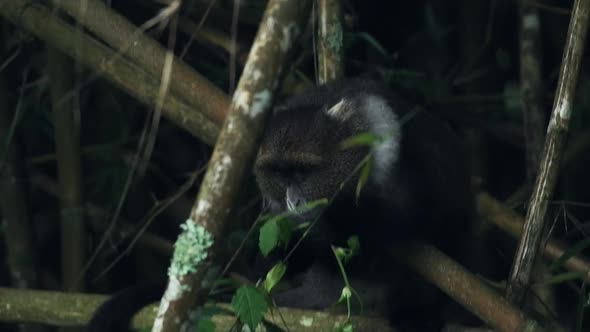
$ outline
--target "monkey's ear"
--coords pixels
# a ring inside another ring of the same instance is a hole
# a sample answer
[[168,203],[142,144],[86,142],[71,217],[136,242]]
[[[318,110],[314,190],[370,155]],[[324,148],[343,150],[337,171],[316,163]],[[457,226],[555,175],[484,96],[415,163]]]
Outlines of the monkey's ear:
[[337,103],[330,108],[325,111],[326,115],[336,120],[345,121],[352,115],[353,111],[352,103],[346,99],[342,99]]

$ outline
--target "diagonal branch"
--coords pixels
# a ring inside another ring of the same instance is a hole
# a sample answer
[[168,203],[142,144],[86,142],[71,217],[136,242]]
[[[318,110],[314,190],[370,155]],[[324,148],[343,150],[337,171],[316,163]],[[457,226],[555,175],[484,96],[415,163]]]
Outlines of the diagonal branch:
[[174,256],[169,271],[169,281],[152,331],[178,331],[188,316],[188,311],[196,304],[204,302],[209,290],[202,282],[205,278],[208,268],[212,265],[228,224],[228,216],[235,201],[244,177],[250,173],[251,166],[264,125],[284,68],[287,56],[301,32],[304,19],[308,15],[311,2],[307,0],[271,0],[268,4],[241,78],[232,101],[231,109],[225,121],[216,145],[189,220],[183,225],[183,231],[176,242]]
[[[139,65],[154,77],[161,77],[167,50],[157,42],[143,34],[142,29],[135,26],[125,18],[106,6],[103,2],[96,0],[81,1],[77,0],[56,0],[56,5],[67,12],[72,17],[114,48]],[[176,91],[178,95],[214,122],[220,124],[226,116],[228,108],[227,96],[219,89],[210,83],[202,76],[179,59],[175,57],[172,65],[170,87],[172,91]]]
[[[13,0],[0,3],[0,15],[14,24],[30,32],[53,47],[97,72],[101,75],[133,96],[146,105],[153,105],[158,97],[159,85],[159,80],[149,74],[142,68],[123,57],[119,56],[109,48],[87,35],[79,38],[79,32],[72,26],[54,15],[51,11],[31,0]],[[171,93],[166,95],[163,107],[163,114],[172,122],[211,145],[215,142],[219,129],[218,124],[210,120],[194,108],[201,108],[205,104],[190,105],[180,98],[175,90]],[[216,108],[226,108],[230,101],[224,98]],[[194,88],[198,90],[211,83],[203,81],[203,85]]]

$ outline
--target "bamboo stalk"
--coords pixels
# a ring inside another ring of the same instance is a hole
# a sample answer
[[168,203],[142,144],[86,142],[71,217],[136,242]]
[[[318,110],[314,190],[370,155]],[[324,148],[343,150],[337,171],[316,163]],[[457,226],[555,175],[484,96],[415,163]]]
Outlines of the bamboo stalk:
[[[49,10],[39,5],[36,1],[28,0],[13,0],[0,3],[0,15],[23,29],[28,31],[68,56],[89,67],[145,104],[154,105],[159,95],[159,80],[150,75],[137,65],[122,57],[117,57],[115,52],[87,35],[77,38],[78,30],[57,17]],[[163,115],[180,127],[211,145],[215,142],[219,129],[219,124],[213,122],[182,100],[173,91],[165,96],[163,107]],[[218,107],[222,108],[229,104],[228,99],[223,99]]]
[[564,52],[553,109],[547,132],[543,153],[526,217],[523,233],[513,263],[506,294],[508,299],[514,303],[520,304],[524,301],[530,284],[532,271],[539,249],[545,224],[545,215],[557,181],[559,168],[564,150],[579,71],[588,25],[588,21],[590,10],[590,0],[576,0],[570,21],[567,40]]

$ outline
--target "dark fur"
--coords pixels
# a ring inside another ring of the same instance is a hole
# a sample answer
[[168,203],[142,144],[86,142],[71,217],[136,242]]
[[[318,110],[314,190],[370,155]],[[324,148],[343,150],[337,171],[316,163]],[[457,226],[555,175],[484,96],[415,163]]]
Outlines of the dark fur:
[[[448,125],[426,111],[418,111],[401,126],[401,147],[398,160],[389,174],[385,187],[370,181],[363,190],[357,207],[354,191],[358,178],[354,178],[344,187],[331,206],[324,212],[321,220],[289,262],[290,277],[298,281],[300,286],[275,296],[279,305],[318,309],[329,307],[338,299],[342,286],[330,245],[345,245],[347,237],[359,234],[362,254],[348,268],[350,276],[366,288],[357,290],[362,294],[375,293],[373,285],[378,285],[383,299],[365,298],[364,301],[373,303],[374,309],[391,317],[394,325],[417,331],[439,330],[441,326],[439,294],[432,295],[431,286],[414,281],[417,277],[407,273],[404,268],[393,264],[385,253],[392,246],[419,238],[428,240],[460,261],[464,256],[464,250],[459,241],[468,238],[470,233],[469,223],[474,207],[468,172],[460,141]],[[362,80],[345,80],[314,89],[292,98],[277,108],[262,142],[259,157],[255,168],[259,185],[264,196],[279,202],[284,200],[286,187],[295,183],[308,201],[331,196],[367,153],[367,148],[343,150],[339,148],[340,141],[368,130],[367,124],[354,115],[342,123],[328,116],[325,111],[344,98],[357,107],[361,107],[358,101],[371,94],[385,99],[400,119],[411,110],[412,106],[376,83]],[[311,158],[311,163],[297,156],[311,154],[322,158]],[[428,289],[425,300],[419,298],[424,289]],[[427,316],[421,311],[426,307],[429,311]]]
[[150,303],[158,301],[162,297],[166,284],[166,280],[145,283],[125,289],[115,294],[98,308],[87,325],[86,332],[106,332],[127,331],[131,317],[144,306]]

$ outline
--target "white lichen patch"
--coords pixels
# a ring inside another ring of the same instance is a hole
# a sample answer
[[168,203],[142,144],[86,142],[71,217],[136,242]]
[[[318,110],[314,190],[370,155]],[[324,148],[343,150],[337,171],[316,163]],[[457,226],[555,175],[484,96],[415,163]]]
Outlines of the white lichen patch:
[[248,91],[238,90],[235,94],[232,101],[234,110],[235,109],[242,109],[244,110],[248,108],[250,103],[251,97],[250,93]]
[[313,317],[301,316],[300,321],[299,319],[299,324],[305,327],[310,327],[313,325],[313,321],[314,321]]
[[202,226],[195,223],[189,218],[181,227],[182,231],[175,244],[175,248],[171,265],[168,270],[168,274],[171,279],[175,278],[179,279],[187,274],[196,272],[198,267],[208,258],[208,251],[214,242],[213,235]]
[[[246,67],[249,67],[249,64],[258,62],[259,58],[258,54],[262,48],[266,46],[271,39],[271,34],[273,30],[265,29],[260,32],[255,41],[250,51]],[[244,72],[247,72],[245,68]]]
[[202,215],[207,214],[211,207],[211,203],[208,201],[204,199],[200,199],[197,205],[196,214],[198,215]]
[[230,132],[231,132],[235,129],[235,125],[234,122],[235,122],[234,117],[228,117],[227,127],[227,131]]
[[159,306],[157,315],[153,325],[152,332],[162,331],[163,327],[163,322],[164,316],[167,311],[171,301],[177,300],[182,296],[183,288],[181,284],[179,279],[174,276],[170,276],[168,284],[165,292]]
[[266,30],[271,32],[275,30],[276,26],[276,21],[274,17],[269,17],[266,21]]
[[257,69],[252,72],[251,76],[253,80],[258,81],[263,75],[261,71]]
[[571,113],[571,105],[567,99],[563,98],[557,103],[554,112],[556,113],[551,118],[547,130],[549,132],[554,129],[555,125],[556,126],[560,124],[556,121],[568,121],[570,117]]
[[221,167],[225,168],[229,168],[231,164],[231,157],[228,155],[224,155],[222,159],[221,157]]
[[571,110],[571,105],[569,101],[565,99],[562,101],[564,102],[558,103],[556,110],[557,113],[561,119],[568,119],[570,118]]
[[168,301],[173,301],[177,300],[181,297],[183,292],[185,289],[178,279],[175,277],[171,277],[168,284],[167,288],[164,294],[163,298]]
[[335,29],[333,34],[329,35],[327,39],[327,43],[328,47],[331,51],[336,53],[340,51],[340,50],[343,46],[343,37],[342,28],[339,24],[336,31]]
[[251,118],[255,118],[262,114],[264,110],[270,107],[272,96],[272,92],[268,88],[257,93],[253,96],[252,101],[250,108],[245,109],[245,113],[251,117]]
[[210,186],[211,190],[215,192],[219,191],[221,189],[228,171],[232,164],[232,160],[230,156],[225,153],[217,159],[217,163],[214,166],[213,170],[213,174],[210,181],[207,185]]
[[283,36],[281,40],[280,41],[280,46],[282,51],[285,52],[290,48],[294,40],[295,40],[299,33],[299,29],[298,25],[294,22],[290,22],[286,24],[285,25],[282,30]]
[[523,18],[523,25],[525,29],[531,30],[535,30],[539,29],[540,24],[538,15],[531,13],[527,13]]

